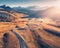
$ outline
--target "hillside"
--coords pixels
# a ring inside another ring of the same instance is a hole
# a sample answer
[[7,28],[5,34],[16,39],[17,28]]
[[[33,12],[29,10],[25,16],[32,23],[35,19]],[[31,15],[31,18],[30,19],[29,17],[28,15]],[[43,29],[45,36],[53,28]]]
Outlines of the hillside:
[[58,25],[56,21],[55,23],[55,21],[48,18],[49,19],[45,18],[40,18],[42,19],[38,18],[32,18],[30,21],[29,18],[22,18],[27,15],[27,14],[15,12],[16,11],[9,11],[1,9],[0,10],[0,48],[60,48],[60,27],[59,23]]

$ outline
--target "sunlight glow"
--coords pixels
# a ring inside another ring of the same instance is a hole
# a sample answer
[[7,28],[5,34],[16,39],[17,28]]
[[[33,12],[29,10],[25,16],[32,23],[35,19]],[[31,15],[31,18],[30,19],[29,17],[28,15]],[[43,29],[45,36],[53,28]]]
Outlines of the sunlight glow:
[[57,0],[54,4],[54,6],[59,7],[60,9],[60,0],[58,2]]

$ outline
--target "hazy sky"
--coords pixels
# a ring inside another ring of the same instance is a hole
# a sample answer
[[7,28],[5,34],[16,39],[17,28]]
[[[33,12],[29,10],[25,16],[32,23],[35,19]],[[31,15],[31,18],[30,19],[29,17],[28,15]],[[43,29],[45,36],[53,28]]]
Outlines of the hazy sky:
[[39,6],[43,6],[52,4],[56,4],[54,3],[58,1],[59,3],[59,0],[0,0],[0,5],[5,5],[3,4],[8,5],[13,7],[14,6],[30,6],[34,5]]

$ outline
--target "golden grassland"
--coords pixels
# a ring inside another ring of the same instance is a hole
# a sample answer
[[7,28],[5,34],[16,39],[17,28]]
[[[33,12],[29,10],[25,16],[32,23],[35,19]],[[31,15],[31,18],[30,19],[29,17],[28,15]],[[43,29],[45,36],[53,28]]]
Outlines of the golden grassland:
[[[0,22],[0,41],[1,39],[0,45],[2,42],[1,38],[2,40],[3,36],[4,33],[9,33],[9,38],[8,39],[9,41],[8,48],[14,48],[15,47],[15,43],[17,43],[18,44],[16,48],[19,48],[20,46],[20,44],[18,40],[14,34],[13,34],[11,30],[15,30],[17,34],[19,34],[24,41],[27,47],[30,48],[42,48],[42,46],[46,48],[60,48],[60,35],[59,37],[60,32],[60,28],[56,27],[54,27],[58,25],[52,26],[47,24],[43,22],[36,22],[36,19],[35,21],[31,21],[30,24],[28,20],[25,21],[25,18],[22,23],[22,19],[21,16],[24,16],[24,14],[19,14],[15,12],[14,13],[12,12],[13,13],[12,16],[14,16],[16,19],[11,22]],[[17,26],[20,28],[16,29],[16,27]],[[53,33],[57,33],[57,35],[55,34]],[[53,31],[52,32],[52,33],[49,32]],[[11,13],[10,12],[10,14],[11,14]],[[46,30],[47,30],[47,31],[46,32]]]

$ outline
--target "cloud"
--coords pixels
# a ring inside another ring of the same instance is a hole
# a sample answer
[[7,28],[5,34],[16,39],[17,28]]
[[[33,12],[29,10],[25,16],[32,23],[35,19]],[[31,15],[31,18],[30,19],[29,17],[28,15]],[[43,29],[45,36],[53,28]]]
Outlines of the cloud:
[[16,6],[16,5],[18,6],[22,5],[20,6],[24,6],[35,5],[39,5],[43,6],[48,4],[52,4],[50,3],[58,1],[60,0],[0,0],[0,5],[5,4],[11,6]]

